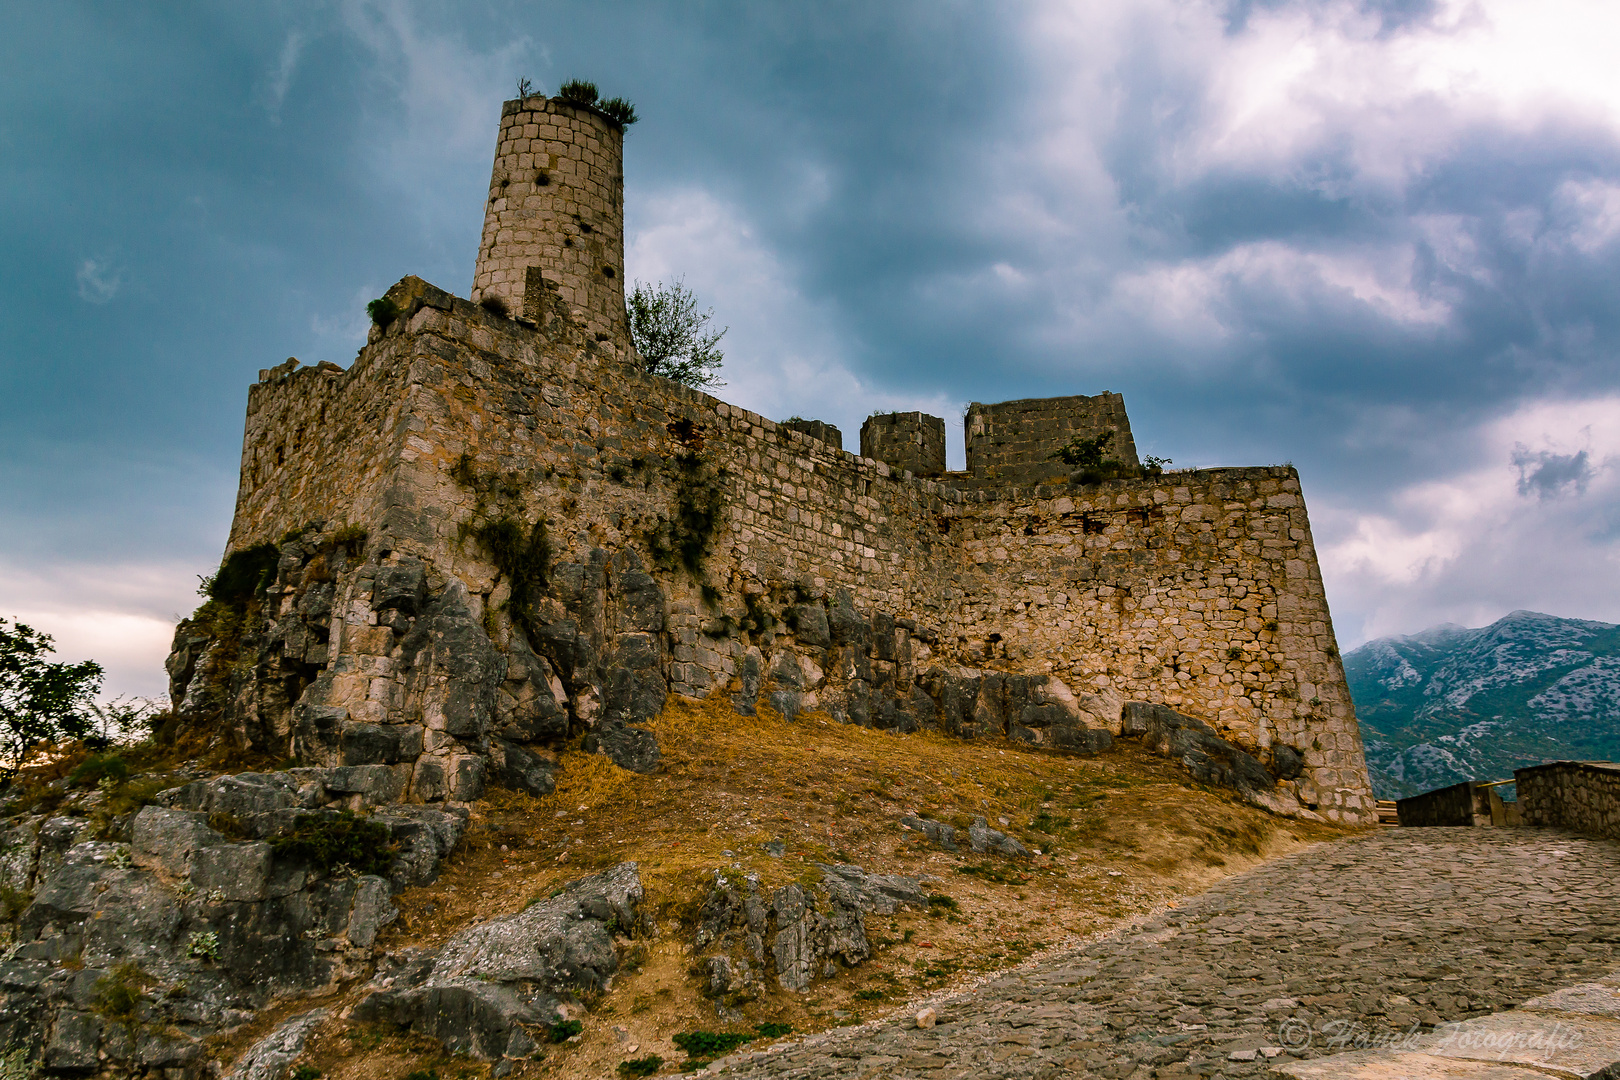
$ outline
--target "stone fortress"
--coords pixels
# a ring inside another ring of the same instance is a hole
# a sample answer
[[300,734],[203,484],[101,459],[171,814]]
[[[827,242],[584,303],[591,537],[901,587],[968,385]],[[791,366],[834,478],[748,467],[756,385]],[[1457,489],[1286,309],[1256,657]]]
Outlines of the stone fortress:
[[835,427],[814,420],[778,423],[639,369],[624,306],[622,130],[593,109],[533,96],[505,103],[470,301],[408,276],[392,288],[354,365],[269,368],[251,389],[229,557],[270,552],[260,615],[228,673],[217,640],[183,623],[169,669],[180,716],[220,709],[242,746],[339,771],[355,804],[466,802],[492,781],[549,791],[556,750],[574,738],[634,769],[656,768],[657,744],[641,724],[659,714],[667,695],[726,695],[739,710],[821,711],[843,722],[971,737],[991,734],[1093,753],[1130,728],[1133,703],[1160,704],[1204,721],[1277,777],[1270,805],[1358,823],[1374,816],[1361,742],[1332,627],[1298,478],[1291,466],[1186,470],[1081,484],[1053,454],[1072,439],[1112,432],[1110,456],[1135,467],[1138,453],[1118,393],[970,405],[965,420],[967,471],[946,471],[944,420],[915,412],[871,417],[850,454]]

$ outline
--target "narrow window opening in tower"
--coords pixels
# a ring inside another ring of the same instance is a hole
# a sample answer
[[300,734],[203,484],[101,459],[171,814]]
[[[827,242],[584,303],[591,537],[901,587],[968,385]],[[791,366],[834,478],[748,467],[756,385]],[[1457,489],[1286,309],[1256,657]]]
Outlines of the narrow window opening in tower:
[[601,271],[605,277],[612,278],[615,276],[615,269],[610,266],[604,266]]

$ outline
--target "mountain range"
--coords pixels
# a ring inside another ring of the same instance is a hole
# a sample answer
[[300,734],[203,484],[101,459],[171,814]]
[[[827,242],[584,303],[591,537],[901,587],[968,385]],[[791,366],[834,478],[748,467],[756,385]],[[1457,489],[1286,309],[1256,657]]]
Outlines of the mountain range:
[[1463,781],[1511,778],[1514,769],[1551,760],[1620,760],[1620,626],[1517,610],[1487,627],[1471,629],[1447,623],[1413,635],[1372,640],[1344,656],[1345,670],[1358,715],[1374,791],[1379,798],[1400,798]]

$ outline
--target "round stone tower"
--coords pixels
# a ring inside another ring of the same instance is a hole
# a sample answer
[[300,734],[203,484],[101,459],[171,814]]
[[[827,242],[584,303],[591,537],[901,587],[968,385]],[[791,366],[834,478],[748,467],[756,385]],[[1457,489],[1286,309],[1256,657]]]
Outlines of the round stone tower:
[[476,302],[498,296],[510,315],[540,322],[542,289],[553,286],[595,339],[627,348],[629,339],[623,280],[623,130],[592,109],[539,95],[504,102],[471,298]]

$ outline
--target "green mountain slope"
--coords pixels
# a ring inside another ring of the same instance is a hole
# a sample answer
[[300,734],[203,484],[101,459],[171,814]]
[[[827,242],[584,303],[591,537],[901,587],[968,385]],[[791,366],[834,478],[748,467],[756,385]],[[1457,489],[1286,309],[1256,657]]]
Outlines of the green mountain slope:
[[1560,759],[1620,760],[1620,626],[1517,611],[1480,630],[1444,624],[1411,636],[1376,639],[1344,656],[1345,668],[1360,723],[1375,792],[1382,798],[1398,798],[1470,779],[1503,779],[1525,765]]

